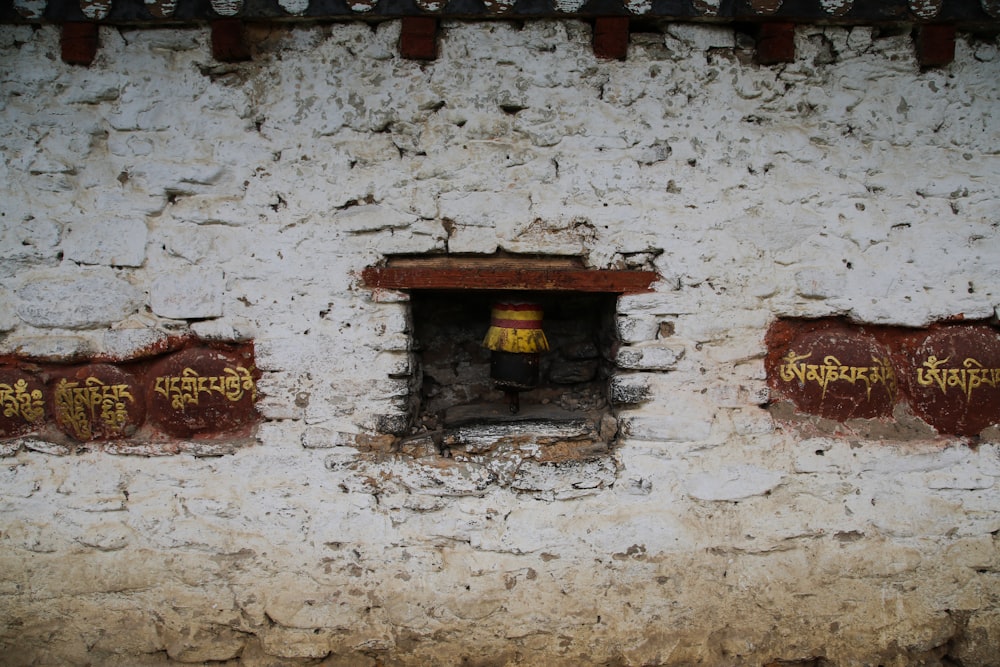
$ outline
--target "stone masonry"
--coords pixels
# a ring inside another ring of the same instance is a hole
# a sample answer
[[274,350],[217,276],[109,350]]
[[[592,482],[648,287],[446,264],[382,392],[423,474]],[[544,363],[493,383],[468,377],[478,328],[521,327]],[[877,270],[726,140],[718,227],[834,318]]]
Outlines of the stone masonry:
[[[793,64],[755,65],[752,39],[730,27],[674,23],[631,35],[626,60],[597,59],[587,22],[442,22],[435,61],[405,60],[398,55],[399,22],[246,26],[252,61],[213,62],[208,28],[101,28],[98,57],[89,69],[62,63],[58,26],[0,26],[0,356],[46,366],[136,359],[177,336],[220,345],[254,345],[258,418],[249,445],[202,450],[196,436],[140,451],[70,450],[43,437],[22,438],[0,458],[0,654],[7,665],[401,665],[712,665],[996,665],[1000,645],[1000,432],[994,423],[969,435],[938,433],[901,398],[874,416],[843,420],[803,412],[768,387],[767,334],[778,321],[836,320],[846,327],[924,328],[967,321],[996,330],[1000,282],[1000,40],[960,32],[953,64],[921,70],[908,28],[799,26]],[[393,255],[501,253],[578,257],[593,269],[647,269],[660,274],[651,291],[617,298],[617,373],[608,384],[618,434],[604,455],[557,462],[523,461],[505,485],[476,461],[397,452],[385,425],[408,423],[416,366],[408,292],[366,288],[360,273]]]

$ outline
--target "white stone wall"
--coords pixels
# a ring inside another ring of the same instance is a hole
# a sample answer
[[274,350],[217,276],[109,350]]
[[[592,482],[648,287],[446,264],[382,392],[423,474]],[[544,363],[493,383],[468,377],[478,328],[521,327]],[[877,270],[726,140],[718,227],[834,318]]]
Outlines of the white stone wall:
[[[754,65],[748,41],[725,27],[671,25],[661,34],[633,34],[627,62],[596,61],[585,23],[445,23],[438,60],[426,64],[398,58],[398,23],[252,28],[253,63],[213,63],[206,29],[101,30],[101,51],[89,70],[60,63],[58,28],[0,26],[0,352],[58,360],[102,353],[122,358],[176,332],[256,343],[263,418],[255,445],[221,457],[55,456],[39,441],[0,461],[0,648],[6,665],[135,664],[239,660],[240,664],[421,665],[689,665],[830,664],[834,665],[993,664],[1000,651],[1000,439],[989,434],[974,447],[950,438],[871,439],[846,427],[811,434],[765,411],[764,334],[775,317],[845,315],[863,323],[920,326],[948,317],[991,318],[1000,302],[1000,61],[997,41],[960,35],[954,65],[921,73],[908,35],[863,28],[799,28],[796,63],[767,69]],[[622,436],[613,460],[559,467],[527,466],[519,483],[501,488],[479,467],[440,459],[372,458],[354,445],[375,437],[379,419],[405,411],[410,340],[406,295],[369,292],[358,273],[389,253],[520,251],[581,256],[595,268],[653,267],[663,276],[654,293],[620,299],[621,357],[635,370],[616,379],[618,391],[648,393],[645,403],[621,412]]]

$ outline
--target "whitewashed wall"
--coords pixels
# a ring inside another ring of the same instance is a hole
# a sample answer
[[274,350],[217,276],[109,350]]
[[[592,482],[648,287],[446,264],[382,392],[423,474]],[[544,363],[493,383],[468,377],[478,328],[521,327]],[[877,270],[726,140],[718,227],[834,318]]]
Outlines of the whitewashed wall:
[[[5,664],[151,665],[216,660],[251,665],[451,665],[758,665],[766,663],[839,665],[994,664],[1000,652],[1000,439],[993,428],[975,449],[956,439],[869,440],[849,430],[814,437],[764,411],[764,333],[775,317],[845,314],[860,322],[917,326],[947,317],[990,318],[1000,303],[1000,61],[997,41],[960,37],[953,66],[920,73],[908,33],[880,36],[871,29],[799,28],[795,64],[757,68],[746,40],[723,27],[672,25],[662,34],[634,34],[625,63],[595,60],[588,25],[568,22],[445,24],[437,62],[419,63],[397,57],[398,23],[255,29],[253,63],[214,64],[206,30],[102,30],[98,60],[89,70],[63,65],[57,28],[0,27],[0,352],[60,359],[103,353],[125,356],[169,334],[192,330],[207,339],[255,339],[264,397],[257,445],[220,458],[53,455],[38,441],[0,461],[0,650]],[[352,445],[400,407],[400,380],[388,376],[407,361],[407,305],[401,294],[373,298],[357,274],[387,253],[445,251],[579,254],[597,269],[650,263],[663,276],[655,292],[619,302],[624,339],[654,358],[680,356],[667,372],[639,373],[622,381],[652,387],[651,400],[620,415],[625,434],[610,466],[537,469],[523,490],[489,484],[481,469],[438,461],[368,459]],[[657,340],[661,322],[673,323],[674,336]]]

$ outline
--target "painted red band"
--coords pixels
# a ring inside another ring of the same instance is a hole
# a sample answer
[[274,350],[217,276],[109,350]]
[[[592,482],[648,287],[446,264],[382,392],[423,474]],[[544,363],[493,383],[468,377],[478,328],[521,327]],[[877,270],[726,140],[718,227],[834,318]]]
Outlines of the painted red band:
[[495,318],[491,320],[491,326],[496,327],[512,329],[542,329],[542,320],[525,320],[503,319]]

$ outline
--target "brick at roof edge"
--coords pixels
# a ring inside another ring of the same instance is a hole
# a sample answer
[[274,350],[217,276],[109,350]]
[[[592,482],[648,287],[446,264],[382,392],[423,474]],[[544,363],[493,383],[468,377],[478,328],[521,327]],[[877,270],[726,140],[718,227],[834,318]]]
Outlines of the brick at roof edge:
[[84,22],[67,22],[62,25],[60,38],[61,58],[65,63],[73,65],[90,66],[95,59],[99,44],[98,25],[94,23]]
[[910,23],[914,24],[949,23],[971,28],[1000,29],[1000,0],[942,0],[938,9],[913,10],[914,0],[855,0],[846,11],[842,5],[825,7],[815,0],[783,0],[775,9],[773,1],[756,5],[748,0],[721,4],[714,12],[697,3],[653,3],[641,8],[636,4],[629,6],[622,0],[590,0],[576,11],[561,12],[555,0],[517,0],[509,7],[502,3],[475,4],[447,2],[434,12],[411,0],[376,0],[351,6],[326,0],[311,0],[293,10],[286,9],[279,0],[258,0],[252,3],[224,2],[209,3],[202,0],[178,0],[175,4],[157,0],[148,5],[145,0],[114,0],[106,16],[91,9],[85,15],[80,0],[42,0],[42,5],[14,7],[13,0],[0,0],[0,23],[85,21],[89,18],[108,24],[127,24],[153,28],[161,21],[174,25],[234,18],[246,20],[314,20],[340,18],[383,20],[405,17],[483,19],[567,18],[592,20],[600,15],[639,19],[650,18],[672,21],[755,22],[765,20],[834,23],[848,25],[883,23]]

